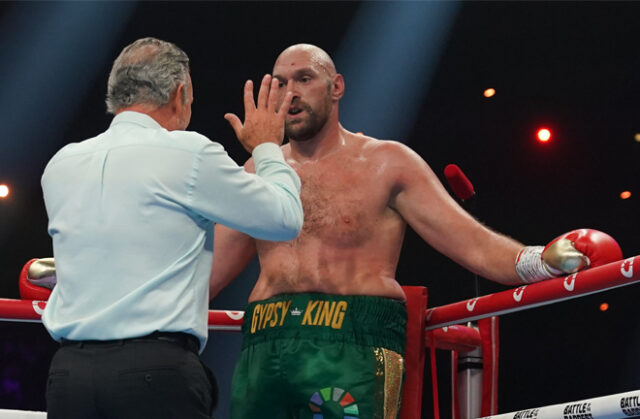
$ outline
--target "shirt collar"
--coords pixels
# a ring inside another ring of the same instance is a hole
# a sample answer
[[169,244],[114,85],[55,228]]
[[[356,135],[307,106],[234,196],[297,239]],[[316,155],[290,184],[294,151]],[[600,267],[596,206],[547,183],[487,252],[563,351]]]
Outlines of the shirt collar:
[[163,128],[160,124],[148,115],[143,113],[132,111],[125,111],[116,115],[111,122],[110,127],[122,123],[131,123],[139,125],[145,128]]

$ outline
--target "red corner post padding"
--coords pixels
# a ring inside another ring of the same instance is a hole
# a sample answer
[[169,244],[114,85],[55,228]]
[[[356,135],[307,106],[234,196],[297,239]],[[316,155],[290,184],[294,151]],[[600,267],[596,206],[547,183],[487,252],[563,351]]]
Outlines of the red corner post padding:
[[497,400],[498,396],[498,377],[499,343],[499,318],[495,316],[478,320],[478,326],[482,341],[483,365],[482,388],[482,394],[481,413],[482,417],[498,414]]
[[413,286],[402,286],[407,299],[406,303],[408,315],[407,330],[407,337],[405,353],[405,380],[403,390],[401,412],[400,419],[416,419],[421,417],[422,397],[425,357],[424,342],[425,327],[426,323],[425,316],[425,312],[427,304],[427,290],[425,287]]
[[25,300],[34,300],[47,301],[51,293],[50,289],[34,285],[29,282],[27,278],[29,268],[31,264],[38,259],[35,258],[28,261],[24,266],[21,271],[19,278],[19,290],[21,298]]

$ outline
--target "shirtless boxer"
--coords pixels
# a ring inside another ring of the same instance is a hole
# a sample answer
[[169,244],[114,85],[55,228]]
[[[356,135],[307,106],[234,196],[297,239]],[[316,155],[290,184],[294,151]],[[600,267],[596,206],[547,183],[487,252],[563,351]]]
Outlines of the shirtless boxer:
[[[216,226],[210,289],[211,299],[244,269],[257,250],[261,271],[245,313],[243,350],[233,378],[232,419],[248,418],[394,418],[398,416],[403,366],[406,314],[403,291],[394,277],[407,222],[429,245],[478,275],[510,286],[545,279],[588,266],[588,258],[563,240],[563,246],[552,246],[541,259],[542,247],[527,247],[480,224],[455,203],[423,159],[402,143],[380,140],[346,131],[338,121],[339,102],[345,91],[345,83],[326,52],[306,43],[284,49],[275,62],[272,75],[294,92],[284,129],[290,142],[282,147],[287,162],[296,170],[302,181],[302,197],[305,219],[300,237],[286,243],[256,240],[221,225]],[[225,116],[239,135],[240,119],[230,114]],[[255,171],[251,159],[245,165],[246,171]]]

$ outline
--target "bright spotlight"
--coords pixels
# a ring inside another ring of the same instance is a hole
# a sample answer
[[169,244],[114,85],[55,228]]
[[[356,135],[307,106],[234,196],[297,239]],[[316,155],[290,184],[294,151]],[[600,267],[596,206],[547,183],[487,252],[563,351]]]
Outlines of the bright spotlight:
[[620,198],[624,200],[630,198],[631,196],[631,192],[629,191],[624,191],[620,193]]
[[487,88],[489,89],[484,90],[483,95],[487,98],[494,96],[496,94],[496,90],[492,88]]
[[9,188],[8,186],[4,184],[0,184],[0,198],[6,198],[9,194]]
[[540,142],[548,142],[551,138],[551,133],[549,129],[546,128],[542,128],[537,131],[537,137]]

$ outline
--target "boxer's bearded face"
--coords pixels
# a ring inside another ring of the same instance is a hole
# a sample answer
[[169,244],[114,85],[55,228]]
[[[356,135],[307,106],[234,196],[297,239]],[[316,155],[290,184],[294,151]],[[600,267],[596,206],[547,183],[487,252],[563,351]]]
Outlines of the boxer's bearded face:
[[306,141],[312,139],[320,132],[327,122],[333,109],[333,103],[331,95],[333,84],[331,77],[325,68],[307,52],[297,51],[281,55],[274,66],[273,74],[280,82],[282,98],[287,88],[292,89],[293,99],[288,114],[285,120],[285,134],[291,141]]
[[329,118],[332,108],[332,102],[329,94],[330,90],[330,84],[323,95],[315,101],[311,94],[303,98],[295,96],[285,122],[285,133],[286,137],[293,141],[306,141],[314,137],[324,126]]

